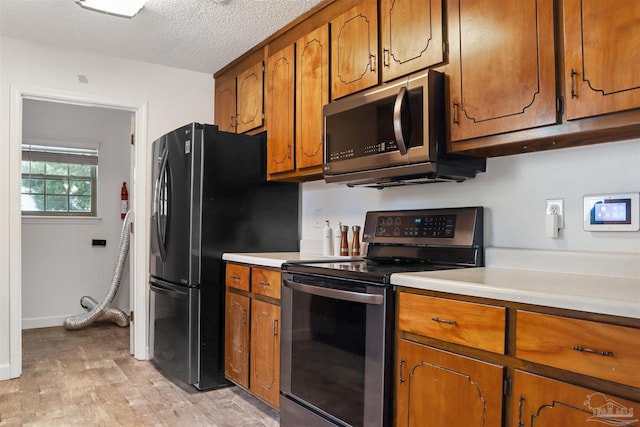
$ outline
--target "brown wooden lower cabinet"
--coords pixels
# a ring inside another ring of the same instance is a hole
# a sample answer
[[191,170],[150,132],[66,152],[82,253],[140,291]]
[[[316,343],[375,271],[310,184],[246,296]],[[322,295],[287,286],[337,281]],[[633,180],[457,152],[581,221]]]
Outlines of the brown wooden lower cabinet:
[[248,387],[249,383],[249,311],[250,304],[248,297],[227,291],[226,293],[225,316],[225,375],[232,381],[241,386]]
[[280,382],[280,306],[253,299],[251,303],[251,371],[250,390],[267,402],[271,403],[274,407],[278,407]]
[[279,303],[281,274],[279,269],[267,268],[243,264],[227,263],[226,269],[225,354],[225,374],[228,379],[277,409],[279,408],[280,368],[280,308]]
[[434,427],[464,426],[469,427],[500,427],[502,423],[502,401],[503,367],[405,340],[399,340],[398,355],[399,365],[397,369],[397,399],[396,426],[414,426],[427,425]]
[[631,401],[597,391],[521,371],[516,371],[514,376],[513,389],[513,421],[510,425],[514,427],[586,427],[609,426],[623,426],[627,427],[640,425],[640,403]]
[[[546,427],[588,427],[608,426],[640,427],[640,354],[637,350],[640,337],[640,319],[583,312],[504,301],[446,294],[400,287],[397,302],[397,337],[395,377],[395,426]],[[498,341],[501,335],[504,351],[488,348],[482,341]],[[476,327],[487,322],[483,315],[494,319],[489,326]],[[502,308],[504,316],[492,316]]]

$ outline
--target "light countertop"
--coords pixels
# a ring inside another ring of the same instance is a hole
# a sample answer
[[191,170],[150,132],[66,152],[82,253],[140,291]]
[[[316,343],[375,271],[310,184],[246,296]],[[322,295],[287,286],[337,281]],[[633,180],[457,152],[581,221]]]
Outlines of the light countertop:
[[227,253],[223,254],[222,260],[262,266],[280,268],[285,262],[292,261],[310,261],[319,260],[350,259],[350,257],[336,257],[324,256],[313,253],[295,252],[273,252],[269,253]]
[[640,278],[617,277],[536,271],[504,268],[484,267],[430,272],[400,273],[391,275],[391,283],[395,285],[435,291],[539,305],[635,318],[640,318]]
[[[486,248],[487,267],[437,271],[392,274],[390,282],[394,285],[478,297],[628,317],[640,319],[640,262],[637,254],[622,254],[588,253],[565,251],[546,251],[523,249]],[[224,253],[223,260],[255,265],[279,268],[288,261],[339,260],[351,257],[326,257],[313,252],[274,252],[270,253]]]

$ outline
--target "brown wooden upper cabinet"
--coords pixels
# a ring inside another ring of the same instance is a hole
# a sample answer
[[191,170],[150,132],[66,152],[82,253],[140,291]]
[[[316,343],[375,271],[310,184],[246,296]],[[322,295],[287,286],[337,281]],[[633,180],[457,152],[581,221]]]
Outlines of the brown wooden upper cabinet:
[[331,98],[334,100],[355,92],[371,87],[378,84],[378,27],[377,0],[363,0],[361,3],[331,20]]
[[216,86],[215,97],[215,115],[214,119],[220,130],[232,132],[243,133],[263,125],[264,117],[263,106],[264,92],[263,84],[264,78],[264,66],[262,60],[243,72],[236,77]]
[[216,80],[215,101],[215,110],[214,119],[219,128],[219,130],[229,132],[236,132],[236,79],[230,79],[220,85]]
[[640,107],[640,50],[638,44],[640,37],[640,6],[637,0],[615,0],[606,2],[593,0],[564,0],[563,5],[565,62],[564,66],[565,92],[567,119],[576,119]]
[[263,110],[264,88],[263,89],[264,71],[264,66],[262,61],[237,76],[237,132],[242,133],[255,128],[262,126],[264,117]]
[[290,171],[294,169],[294,147],[295,141],[294,137],[295,85],[295,46],[293,44],[268,57],[266,72],[267,87],[266,96],[266,110],[268,121],[267,144],[268,174]]
[[380,36],[382,52],[382,80],[386,82],[407,74],[441,63],[444,59],[443,38],[443,15],[442,0],[380,0]]
[[320,176],[323,159],[323,124],[322,107],[329,102],[329,30],[326,24],[297,40],[294,48],[293,44],[270,56],[267,62],[267,82],[268,156],[268,173],[271,178],[286,175],[287,178],[297,177]]
[[556,106],[554,22],[553,0],[523,0],[508,2],[501,2],[493,0],[449,0],[450,62],[450,126],[451,140],[456,141],[552,124],[558,121]]
[[303,169],[316,167],[321,168],[323,161],[323,106],[329,102],[329,26],[325,24],[297,41],[296,102],[296,169]]

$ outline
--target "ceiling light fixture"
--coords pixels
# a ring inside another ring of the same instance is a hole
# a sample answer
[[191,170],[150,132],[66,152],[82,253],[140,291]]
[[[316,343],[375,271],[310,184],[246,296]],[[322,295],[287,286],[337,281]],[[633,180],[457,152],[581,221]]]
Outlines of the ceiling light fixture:
[[142,8],[146,2],[146,0],[79,0],[75,2],[83,8],[109,14],[124,17],[131,18],[137,14]]

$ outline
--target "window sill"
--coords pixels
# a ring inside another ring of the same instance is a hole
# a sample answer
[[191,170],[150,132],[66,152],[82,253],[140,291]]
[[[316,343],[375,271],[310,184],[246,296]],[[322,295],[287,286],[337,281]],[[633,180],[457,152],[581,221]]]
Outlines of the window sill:
[[66,225],[92,225],[99,224],[103,219],[99,217],[84,217],[62,216],[36,216],[22,215],[22,224],[58,224],[63,223]]

